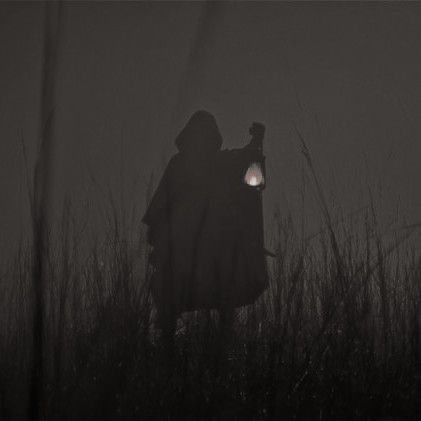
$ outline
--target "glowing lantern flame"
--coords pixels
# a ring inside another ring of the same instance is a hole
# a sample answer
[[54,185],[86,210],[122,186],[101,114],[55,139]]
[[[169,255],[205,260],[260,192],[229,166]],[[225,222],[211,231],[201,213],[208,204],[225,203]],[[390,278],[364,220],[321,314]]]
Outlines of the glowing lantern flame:
[[259,163],[252,163],[247,170],[247,171],[244,177],[244,180],[247,185],[255,187],[260,186],[264,184],[264,179],[261,167]]

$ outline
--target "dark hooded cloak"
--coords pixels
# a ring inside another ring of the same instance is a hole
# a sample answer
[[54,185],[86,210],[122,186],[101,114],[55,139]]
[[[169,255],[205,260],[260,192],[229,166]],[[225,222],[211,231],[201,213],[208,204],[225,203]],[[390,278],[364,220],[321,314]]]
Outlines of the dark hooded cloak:
[[254,302],[267,286],[267,276],[264,252],[261,191],[244,184],[243,177],[250,163],[257,161],[263,163],[264,159],[260,151],[251,143],[242,149],[221,151],[222,139],[214,117],[206,111],[198,111],[192,116],[175,141],[179,152],[170,160],[142,221],[148,225],[148,240],[152,247],[151,262],[154,269],[152,280],[152,295],[158,307],[172,306],[176,314],[191,310],[241,306]]

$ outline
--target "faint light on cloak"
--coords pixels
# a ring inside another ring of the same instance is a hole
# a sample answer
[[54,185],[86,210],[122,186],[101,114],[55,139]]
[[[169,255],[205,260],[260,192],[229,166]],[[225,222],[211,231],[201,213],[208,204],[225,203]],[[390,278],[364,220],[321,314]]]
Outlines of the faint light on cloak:
[[244,182],[248,185],[254,187],[262,186],[264,183],[264,178],[262,170],[260,163],[256,162],[254,162],[248,168],[244,177]]

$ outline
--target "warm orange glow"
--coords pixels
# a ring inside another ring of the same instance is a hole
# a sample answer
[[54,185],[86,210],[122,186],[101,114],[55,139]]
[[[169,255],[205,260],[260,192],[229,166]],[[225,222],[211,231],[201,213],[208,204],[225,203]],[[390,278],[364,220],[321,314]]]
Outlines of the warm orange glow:
[[245,175],[244,179],[245,183],[251,186],[255,187],[260,186],[264,184],[264,179],[261,167],[259,163],[252,163],[249,167]]

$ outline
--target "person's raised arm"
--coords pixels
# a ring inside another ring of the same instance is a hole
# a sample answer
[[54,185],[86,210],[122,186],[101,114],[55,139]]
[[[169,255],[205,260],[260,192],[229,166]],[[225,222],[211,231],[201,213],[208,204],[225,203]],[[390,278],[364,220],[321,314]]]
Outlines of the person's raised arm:
[[253,122],[253,123],[249,130],[249,133],[252,137],[250,141],[248,146],[251,148],[256,149],[262,152],[263,146],[263,140],[265,132],[265,126],[261,123],[257,122]]

